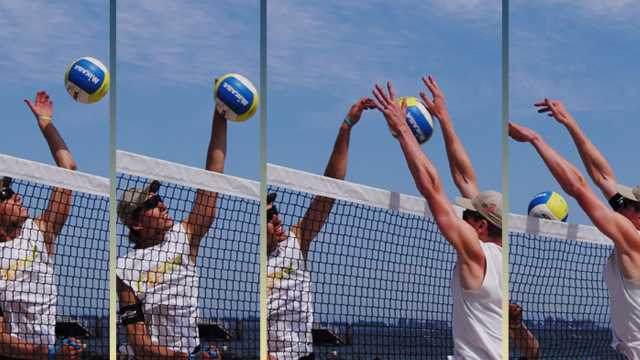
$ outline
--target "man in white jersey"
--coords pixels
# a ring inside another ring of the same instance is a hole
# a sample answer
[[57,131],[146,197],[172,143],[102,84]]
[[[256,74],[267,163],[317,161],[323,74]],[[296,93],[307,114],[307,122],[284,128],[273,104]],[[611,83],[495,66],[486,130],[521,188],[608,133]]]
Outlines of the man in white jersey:
[[[72,191],[55,187],[51,191],[50,198],[45,211],[32,220],[28,211],[21,202],[22,196],[17,194],[10,188],[11,178],[3,177],[0,186],[0,359],[79,359],[83,350],[72,338],[56,347],[55,324],[57,294],[54,282],[54,272],[53,258],[55,242],[68,217],[72,201]],[[74,170],[76,165],[64,141],[51,121],[53,103],[45,91],[38,91],[35,103],[25,100],[36,118],[41,131],[47,142],[56,163],[59,167]]]
[[374,104],[384,115],[390,128],[398,134],[398,139],[417,187],[426,200],[442,235],[455,249],[458,257],[451,283],[453,303],[453,317],[452,328],[454,343],[454,359],[472,359],[493,360],[502,359],[502,195],[494,191],[479,192],[473,167],[460,141],[454,131],[444,98],[432,76],[423,79],[433,96],[432,102],[423,91],[421,96],[432,114],[440,121],[445,142],[450,168],[455,183],[464,198],[456,197],[456,203],[465,209],[462,220],[457,216],[443,189],[438,172],[421,148],[406,122],[406,101],[399,107],[392,85],[388,83],[389,96],[378,84],[374,93],[380,104]]
[[[319,196],[315,197],[303,218],[286,233],[274,202],[276,193],[268,195],[267,216],[268,277],[267,286],[268,347],[271,359],[286,360],[314,360],[312,341],[313,311],[310,290],[310,276],[307,270],[306,260],[310,245],[324,225],[332,209],[335,199]],[[349,144],[351,130],[359,121],[363,110],[373,108],[373,98],[364,98],[353,105],[341,126],[328,164],[325,170],[324,176],[342,180],[346,177]]]
[[[160,182],[154,181],[144,189],[136,188],[127,189],[120,197],[117,210],[119,219],[129,230],[129,241],[135,245],[127,254],[118,258],[117,267],[117,290],[120,302],[120,319],[125,328],[127,341],[137,360],[148,359],[202,359],[220,357],[216,347],[201,349],[197,324],[198,308],[198,276],[196,266],[196,259],[200,242],[212,225],[216,212],[217,193],[198,189],[191,213],[182,222],[176,222],[169,216],[167,207],[157,193],[160,186]],[[226,156],[227,138],[227,120],[215,109],[206,162],[206,170],[222,173]]]
[[[563,188],[568,187],[572,192],[565,190],[569,195],[575,198],[597,228],[614,242],[614,249],[606,264],[603,275],[610,294],[613,340],[612,347],[632,360],[640,358],[640,234],[640,185],[633,189],[618,184],[612,169],[601,153],[582,131],[575,120],[559,101],[550,101],[547,97],[544,101],[534,104],[539,108],[538,113],[546,113],[566,127],[572,137],[590,177],[608,200],[614,211],[608,210],[603,202],[599,200],[576,168],[549,147],[535,132],[514,124],[510,124],[510,136],[518,141],[531,142],[542,157],[554,176]],[[562,174],[557,172],[571,169],[570,173]]]

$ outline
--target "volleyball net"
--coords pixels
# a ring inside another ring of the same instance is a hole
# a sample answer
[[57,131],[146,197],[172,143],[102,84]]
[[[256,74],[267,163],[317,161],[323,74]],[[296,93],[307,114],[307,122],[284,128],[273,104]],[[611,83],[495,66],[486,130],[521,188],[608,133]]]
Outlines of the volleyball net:
[[[83,347],[83,356],[108,356],[109,350],[108,326],[109,318],[109,272],[108,268],[109,246],[109,179],[0,154],[0,176],[4,177],[2,187],[16,194],[29,215],[17,236],[1,244],[0,273],[0,302],[4,327],[3,332],[10,335],[10,343],[26,342],[30,346],[20,350],[19,355],[3,345],[3,356],[22,357],[27,352],[39,352],[38,347],[55,347],[71,337],[77,340],[76,344]],[[53,229],[55,220],[39,222],[38,217],[45,212],[57,220],[59,206],[52,206],[48,213],[52,191],[56,188],[73,190],[68,216],[59,234],[55,239],[53,250],[50,254],[42,233],[35,224],[47,224]],[[4,206],[3,221],[15,222],[9,226],[21,226],[17,216],[7,218],[9,206]],[[13,201],[7,197],[2,202],[6,204]],[[2,195],[11,195],[5,191]]]
[[[612,334],[610,326],[610,316],[609,295],[602,276],[604,266],[613,249],[613,243],[593,227],[545,220],[512,214],[509,219],[510,239],[509,249],[510,301],[522,306],[523,323],[538,341],[541,359],[626,359],[611,348]],[[521,356],[510,342],[512,356]]]
[[[200,241],[195,261],[199,281],[193,286],[185,286],[179,275],[190,262],[188,250],[183,251],[167,248],[163,245],[153,246],[159,250],[154,253],[139,253],[122,273],[126,275],[127,271],[144,270],[144,264],[153,264],[150,269],[136,273],[135,284],[123,281],[131,286],[139,300],[144,303],[145,322],[152,341],[177,351],[192,353],[194,344],[199,344],[203,350],[212,345],[218,348],[223,358],[231,359],[250,358],[259,354],[259,183],[252,181],[117,150],[117,197],[130,188],[145,188],[155,180],[160,181],[160,186],[155,192],[167,208],[168,214],[176,225],[191,214],[198,189],[218,192],[215,218],[209,230]],[[119,220],[117,227],[117,255],[134,254],[133,248],[136,240],[130,238],[130,231]],[[119,355],[131,357],[136,350],[127,340],[127,331],[124,326],[118,326],[118,342]],[[188,312],[197,306],[197,319],[181,318],[180,312]],[[177,246],[182,246],[178,238],[173,240]],[[187,342],[183,338],[196,336]],[[177,314],[172,308],[182,309]],[[155,261],[164,257],[168,261]]]
[[[275,203],[285,230],[295,226],[304,216],[314,198],[319,195],[337,199],[324,226],[310,246],[307,259],[307,268],[310,272],[313,313],[313,337],[315,358],[366,359],[442,359],[454,353],[451,333],[452,303],[449,286],[456,257],[455,252],[440,233],[424,199],[395,193],[268,164],[267,171],[268,192],[278,193]],[[269,326],[277,327],[277,321]],[[456,207],[460,216],[462,210]]]

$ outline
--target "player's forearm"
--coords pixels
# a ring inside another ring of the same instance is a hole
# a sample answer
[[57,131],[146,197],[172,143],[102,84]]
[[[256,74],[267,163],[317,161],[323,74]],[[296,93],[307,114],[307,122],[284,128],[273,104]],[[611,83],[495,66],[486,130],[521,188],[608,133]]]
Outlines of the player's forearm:
[[590,177],[601,190],[607,199],[608,199],[617,193],[616,188],[617,183],[612,169],[604,157],[597,148],[585,135],[575,121],[572,121],[566,126],[578,150],[582,160]]
[[562,188],[565,193],[575,198],[578,193],[578,190],[588,185],[584,177],[577,168],[565,159],[554,150],[539,136],[530,141],[539,154],[554,177]]
[[51,121],[47,119],[39,119],[38,122],[40,128],[47,142],[53,157],[56,163],[59,167],[74,170],[76,170],[76,164],[71,154],[64,141]]
[[347,165],[351,128],[345,121],[341,125],[338,135],[335,142],[334,147],[325,171],[324,176],[342,180],[346,177]]
[[473,198],[479,194],[475,172],[468,156],[462,144],[454,130],[451,121],[440,121],[444,138],[445,145],[451,173],[455,184],[464,198]]
[[207,156],[205,168],[207,170],[222,173],[224,169],[224,164],[226,156],[227,146],[227,120],[216,110],[214,110],[214,116],[212,126],[211,136],[207,152]]
[[510,338],[514,345],[521,355],[525,356],[531,360],[537,360],[540,354],[539,343],[537,339],[533,335],[527,328],[523,323],[521,328],[510,328]]
[[165,359],[178,360],[188,360],[189,354],[182,353],[173,351],[166,347],[153,342],[145,335],[135,335],[126,337],[135,354],[136,359],[145,360],[161,360]]
[[31,344],[25,341],[12,336],[9,334],[2,333],[0,336],[1,342],[0,347],[2,351],[2,355],[14,358],[37,360],[48,360],[48,355],[49,349],[48,347]]

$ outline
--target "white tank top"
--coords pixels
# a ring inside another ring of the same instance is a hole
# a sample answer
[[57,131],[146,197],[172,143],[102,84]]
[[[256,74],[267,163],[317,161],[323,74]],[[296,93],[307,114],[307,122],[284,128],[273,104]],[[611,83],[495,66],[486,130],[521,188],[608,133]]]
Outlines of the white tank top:
[[19,236],[10,241],[0,243],[0,304],[3,310],[4,318],[4,332],[32,344],[50,346],[55,345],[55,334],[57,293],[54,280],[54,265],[47,252],[43,236],[32,219],[27,219],[23,225]]
[[269,353],[280,360],[295,360],[313,353],[312,341],[313,312],[310,289],[311,283],[310,275],[306,268],[306,263],[303,257],[298,239],[290,232],[287,239],[278,244],[278,248],[268,255],[267,301],[268,341]]
[[625,278],[622,274],[618,257],[617,250],[614,248],[603,270],[603,277],[609,291],[610,296],[611,318],[611,325],[613,336],[612,347],[620,353],[625,355],[630,359],[640,359],[640,279],[630,280]]
[[197,325],[198,309],[198,292],[199,280],[196,266],[190,260],[190,247],[187,235],[181,224],[177,223],[165,235],[163,242],[155,246],[143,249],[133,249],[118,259],[116,273],[117,277],[132,289],[137,299],[142,302],[147,330],[151,340],[174,351],[190,354],[199,343],[199,334]]
[[453,303],[453,315],[452,330],[454,342],[454,359],[475,360],[495,360],[502,359],[502,247],[492,243],[486,243],[479,240],[485,255],[486,269],[484,280],[481,286],[474,290],[465,290],[462,286],[458,264],[454,268],[451,284]]

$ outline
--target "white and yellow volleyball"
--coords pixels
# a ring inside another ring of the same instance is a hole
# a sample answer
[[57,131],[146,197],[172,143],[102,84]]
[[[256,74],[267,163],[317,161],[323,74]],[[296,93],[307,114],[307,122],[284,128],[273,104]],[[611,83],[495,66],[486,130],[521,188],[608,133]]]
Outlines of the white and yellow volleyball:
[[108,91],[110,82],[109,74],[107,69],[101,61],[90,57],[84,57],[74,61],[68,69],[65,76],[65,86],[70,96],[75,100],[82,103],[95,103],[104,97]]
[[567,221],[569,209],[565,199],[557,193],[552,191],[546,191],[537,194],[528,206],[528,212],[529,216],[551,220],[566,222]]
[[217,81],[214,91],[214,97],[217,111],[224,117],[229,120],[239,122],[245,121],[251,118],[256,112],[259,102],[258,94],[255,87],[246,77],[236,74],[227,74]]

